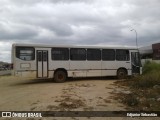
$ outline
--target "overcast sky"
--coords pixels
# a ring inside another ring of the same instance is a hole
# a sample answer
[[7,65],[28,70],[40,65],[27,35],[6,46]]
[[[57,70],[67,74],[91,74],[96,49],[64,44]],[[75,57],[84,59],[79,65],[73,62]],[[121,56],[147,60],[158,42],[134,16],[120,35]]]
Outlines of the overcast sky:
[[10,58],[11,48],[12,43],[34,43],[57,44],[86,45],[116,45],[135,46],[136,44],[135,40],[136,36],[135,32],[129,30],[134,29],[138,32],[138,45],[141,46],[152,45],[150,44],[160,42],[160,0],[0,0],[0,61],[6,61],[10,62]]

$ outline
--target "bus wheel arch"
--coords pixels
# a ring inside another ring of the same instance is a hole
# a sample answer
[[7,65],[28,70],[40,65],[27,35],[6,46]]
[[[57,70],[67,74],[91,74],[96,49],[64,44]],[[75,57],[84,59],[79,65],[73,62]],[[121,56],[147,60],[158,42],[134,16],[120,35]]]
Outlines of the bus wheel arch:
[[54,75],[54,81],[58,83],[60,83],[65,82],[68,76],[67,71],[63,68],[59,68],[55,70]]
[[117,78],[120,79],[125,79],[127,77],[128,73],[127,69],[125,68],[119,68],[117,71]]

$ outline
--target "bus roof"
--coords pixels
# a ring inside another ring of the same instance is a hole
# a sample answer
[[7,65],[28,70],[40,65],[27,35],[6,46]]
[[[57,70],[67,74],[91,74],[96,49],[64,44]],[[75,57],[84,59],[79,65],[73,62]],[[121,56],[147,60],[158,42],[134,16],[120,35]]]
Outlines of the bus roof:
[[108,46],[102,45],[104,46],[100,45],[65,45],[51,44],[53,45],[49,44],[51,45],[47,44],[33,44],[19,43],[13,43],[12,45],[13,47],[18,46],[34,47],[43,48],[49,48],[56,47],[67,48],[65,47],[70,48],[96,48],[111,49],[124,49],[137,50],[137,48],[132,46]]

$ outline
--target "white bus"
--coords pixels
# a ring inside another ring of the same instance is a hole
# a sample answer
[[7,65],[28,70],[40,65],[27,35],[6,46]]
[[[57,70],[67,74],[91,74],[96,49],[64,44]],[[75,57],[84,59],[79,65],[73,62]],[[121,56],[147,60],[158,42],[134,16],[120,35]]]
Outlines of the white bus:
[[13,44],[12,47],[12,55],[13,71],[13,75],[18,76],[28,77],[35,78],[53,78],[57,82],[63,82],[69,77],[85,77],[112,76],[116,76],[121,79],[134,74],[141,74],[141,66],[139,54],[137,49],[132,48],[120,47],[111,47],[89,46],[79,46],[51,45],[29,44]]

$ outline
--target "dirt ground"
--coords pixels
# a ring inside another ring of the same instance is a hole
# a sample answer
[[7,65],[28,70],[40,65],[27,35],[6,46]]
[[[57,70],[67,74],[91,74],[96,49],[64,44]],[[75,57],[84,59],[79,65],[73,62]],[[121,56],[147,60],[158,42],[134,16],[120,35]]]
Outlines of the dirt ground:
[[[118,87],[113,84],[117,80],[115,79],[106,79],[108,78],[101,80],[100,78],[88,79],[71,79],[64,83],[55,83],[51,80],[47,79],[41,79],[31,80],[23,78],[19,78],[10,76],[0,76],[0,111],[121,111],[126,110],[124,105],[119,103],[115,100],[112,97],[112,92]],[[73,117],[69,118],[68,119],[78,120],[80,118],[76,118]],[[55,120],[59,120],[59,118],[51,118],[49,119]],[[118,118],[123,120],[127,120],[127,118]],[[26,119],[29,120],[36,120],[33,118],[31,119]],[[106,118],[109,119],[116,119],[114,118]],[[65,118],[60,118],[65,120],[67,119]],[[82,118],[85,119],[91,119],[89,118]],[[5,119],[8,120],[13,120],[11,119]],[[98,118],[93,118],[96,119],[100,119]],[[100,118],[103,119],[105,118]],[[40,120],[42,119],[37,119]]]

